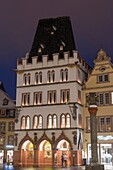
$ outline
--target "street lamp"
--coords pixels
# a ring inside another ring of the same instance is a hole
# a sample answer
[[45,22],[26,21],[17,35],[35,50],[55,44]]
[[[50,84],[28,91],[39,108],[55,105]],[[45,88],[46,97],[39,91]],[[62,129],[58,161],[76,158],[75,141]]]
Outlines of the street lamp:
[[15,122],[18,123],[19,119],[18,120],[20,113],[21,109],[17,108],[15,114]]
[[86,98],[86,100],[88,104],[88,110],[90,114],[90,128],[91,144],[91,150],[92,160],[91,164],[86,166],[86,170],[104,170],[104,165],[100,165],[98,162],[97,146],[97,120],[96,116],[98,109],[97,105],[98,99],[98,95],[97,97],[96,93],[89,93],[89,94]]

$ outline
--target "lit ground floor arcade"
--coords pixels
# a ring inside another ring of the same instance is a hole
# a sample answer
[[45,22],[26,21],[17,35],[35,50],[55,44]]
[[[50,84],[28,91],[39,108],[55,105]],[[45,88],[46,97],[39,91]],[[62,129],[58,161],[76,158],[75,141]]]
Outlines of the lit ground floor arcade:
[[17,166],[64,166],[81,165],[82,163],[82,154],[81,150],[74,150],[72,146],[72,143],[69,138],[64,135],[64,133],[62,133],[56,141],[54,138],[54,133],[51,141],[44,132],[44,134],[42,136],[38,141],[36,138],[36,141],[31,139],[28,133],[27,133],[25,137],[23,138],[19,144],[19,145],[18,149],[14,151],[14,165]]

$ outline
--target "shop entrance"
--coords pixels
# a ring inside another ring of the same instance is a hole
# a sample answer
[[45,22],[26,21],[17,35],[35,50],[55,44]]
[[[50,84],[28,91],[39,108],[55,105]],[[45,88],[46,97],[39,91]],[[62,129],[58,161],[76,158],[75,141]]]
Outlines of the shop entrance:
[[51,165],[52,165],[52,148],[50,142],[46,140],[45,140],[41,142],[39,146],[39,156],[38,154],[39,161],[38,161],[40,166]]
[[101,155],[101,163],[104,164],[112,164],[112,144],[102,144],[100,145]]
[[21,161],[23,165],[29,165],[27,166],[32,165],[33,165],[34,159],[34,153],[33,144],[28,140],[24,142],[22,146],[22,149],[21,156],[22,154],[21,159],[22,157]]
[[60,141],[57,145],[56,155],[57,159],[57,165],[62,166],[70,166],[71,164],[71,158],[70,147],[69,143],[65,140],[64,139]]
[[3,163],[4,151],[2,150],[0,150],[0,165],[4,164]]
[[13,152],[15,151],[11,150],[7,150],[7,161],[6,159],[7,164],[13,164]]

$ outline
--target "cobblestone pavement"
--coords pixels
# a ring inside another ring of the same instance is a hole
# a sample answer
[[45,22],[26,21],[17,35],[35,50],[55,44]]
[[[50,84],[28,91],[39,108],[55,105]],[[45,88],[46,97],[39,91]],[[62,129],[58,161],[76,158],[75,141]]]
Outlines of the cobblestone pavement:
[[[40,167],[36,168],[32,167],[18,167],[14,168],[14,167],[10,165],[11,166],[6,166],[2,167],[1,165],[0,170],[85,170],[85,166],[80,166],[66,167]],[[104,168],[104,170],[113,170],[113,166],[109,165],[105,165]]]

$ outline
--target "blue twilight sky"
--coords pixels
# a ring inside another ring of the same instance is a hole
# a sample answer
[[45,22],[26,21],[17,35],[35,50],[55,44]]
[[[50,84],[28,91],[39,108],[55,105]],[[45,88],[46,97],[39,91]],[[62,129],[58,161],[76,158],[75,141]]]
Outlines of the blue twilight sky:
[[16,62],[17,58],[23,57],[26,53],[30,51],[36,29],[39,19],[56,17],[65,16],[70,16],[72,24],[76,47],[82,57],[93,67],[93,61],[97,54],[100,48],[103,48],[113,60],[113,0],[53,0],[0,0],[0,79],[3,83],[7,93],[14,99],[16,95],[16,73],[12,70],[16,68]]

